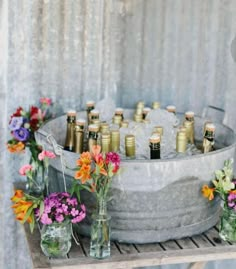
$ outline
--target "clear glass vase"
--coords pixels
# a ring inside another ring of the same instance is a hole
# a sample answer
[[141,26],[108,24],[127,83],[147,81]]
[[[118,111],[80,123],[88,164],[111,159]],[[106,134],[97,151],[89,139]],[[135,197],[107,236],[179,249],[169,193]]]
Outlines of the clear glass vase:
[[236,242],[236,211],[227,207],[228,206],[224,206],[222,212],[222,214],[220,220],[219,231],[219,235],[223,240],[228,241]]
[[49,225],[45,225],[42,227],[41,234],[41,241],[40,245],[43,252],[46,256],[54,258],[65,258],[71,247],[71,237],[72,225],[70,221],[65,221],[61,223],[59,223],[55,222]]
[[100,199],[98,202],[97,211],[92,217],[91,231],[90,236],[91,236],[90,245],[90,256],[94,258],[101,259],[103,259],[110,256],[110,217],[107,213],[107,203],[105,199]]
[[32,174],[32,176],[28,176],[27,179],[26,189],[29,194],[39,196],[37,195],[41,195],[45,190],[45,187],[47,175],[47,169],[45,169],[43,162],[36,160],[36,161],[32,158],[30,159],[30,163],[33,167]]

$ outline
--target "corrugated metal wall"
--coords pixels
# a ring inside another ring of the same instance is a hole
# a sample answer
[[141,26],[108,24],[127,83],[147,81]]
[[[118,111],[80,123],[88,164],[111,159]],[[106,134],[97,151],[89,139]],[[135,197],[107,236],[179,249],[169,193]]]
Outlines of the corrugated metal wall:
[[[235,113],[236,87],[236,45],[232,45],[236,32],[236,0],[43,0],[1,0],[0,5],[1,18],[7,17],[5,21],[1,20],[1,28],[8,43],[7,49],[1,51],[1,65],[3,69],[0,73],[5,82],[1,84],[0,95],[0,102],[7,105],[7,116],[2,120],[7,124],[9,116],[19,104],[25,107],[35,102],[42,96],[50,96],[65,108],[83,109],[88,98],[97,101],[106,96],[114,98],[118,106],[133,107],[138,100],[143,99],[149,106],[153,100],[160,101],[163,107],[169,104],[175,104],[178,111],[192,110],[199,114],[206,105],[214,105],[226,110],[227,116],[225,123],[236,129]],[[5,228],[8,232],[4,235],[5,241],[5,268],[30,268],[22,253],[23,240],[11,214],[7,213],[5,220]],[[10,206],[11,185],[10,178],[19,179],[16,172],[19,165],[18,160],[23,162],[23,158],[9,156],[7,161],[1,154],[1,164],[5,165],[13,160],[17,161],[10,166],[4,178],[5,190],[4,203],[5,209]],[[8,260],[9,253],[17,258]],[[0,106],[0,111],[4,114],[4,106]],[[7,134],[5,125],[1,130]],[[7,141],[6,136],[1,143]]]

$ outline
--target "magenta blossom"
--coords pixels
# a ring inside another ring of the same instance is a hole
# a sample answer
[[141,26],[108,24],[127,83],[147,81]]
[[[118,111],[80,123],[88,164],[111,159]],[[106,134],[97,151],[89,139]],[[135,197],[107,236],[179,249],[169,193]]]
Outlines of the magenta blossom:
[[39,219],[42,224],[52,224],[50,223],[56,222],[60,223],[64,221],[65,220],[71,220],[72,223],[76,223],[81,221],[85,218],[86,214],[86,209],[84,205],[79,206],[76,198],[71,198],[69,193],[65,192],[54,192],[56,193],[52,193],[44,199],[44,210],[41,216],[41,218],[38,214]]
[[114,167],[112,172],[115,173],[117,172],[120,166],[120,157],[117,153],[113,152],[108,152],[106,155],[106,164],[107,164],[111,163],[113,166]]
[[40,103],[43,104],[50,106],[52,104],[52,100],[49,98],[44,97],[40,98]]

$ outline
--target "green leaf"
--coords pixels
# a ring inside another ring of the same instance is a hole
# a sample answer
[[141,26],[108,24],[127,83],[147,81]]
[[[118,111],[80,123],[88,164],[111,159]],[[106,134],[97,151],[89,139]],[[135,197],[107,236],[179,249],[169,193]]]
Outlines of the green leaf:
[[39,217],[41,217],[44,211],[44,202],[42,201],[40,201],[39,215]]
[[29,222],[30,228],[31,233],[33,233],[34,228],[35,224],[35,219],[33,215],[32,217],[32,221],[30,224]]
[[23,218],[22,223],[26,223],[25,222],[29,217],[33,211],[33,210],[34,209],[32,205],[31,208],[30,206],[26,214],[25,215],[24,220]]

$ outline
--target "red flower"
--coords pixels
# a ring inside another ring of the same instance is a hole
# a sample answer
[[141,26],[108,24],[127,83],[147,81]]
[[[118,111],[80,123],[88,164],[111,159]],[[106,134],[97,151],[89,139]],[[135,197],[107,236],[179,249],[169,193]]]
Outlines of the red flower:
[[39,120],[37,119],[32,119],[31,121],[30,119],[30,123],[29,121],[31,129],[34,131],[38,130],[39,126]]
[[30,116],[31,118],[34,114],[38,114],[38,112],[39,108],[34,106],[31,106],[30,111]]
[[17,108],[16,112],[11,116],[11,118],[14,117],[20,117],[21,115],[21,111],[22,113],[23,109],[24,108],[21,107]]

